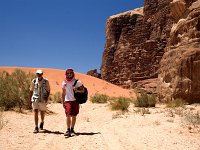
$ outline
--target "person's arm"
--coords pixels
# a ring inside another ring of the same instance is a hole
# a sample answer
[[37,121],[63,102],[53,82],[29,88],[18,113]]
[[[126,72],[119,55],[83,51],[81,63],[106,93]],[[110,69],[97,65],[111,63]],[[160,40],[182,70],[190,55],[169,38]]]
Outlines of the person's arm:
[[32,101],[31,102],[32,99],[33,91],[30,91],[29,96],[29,106],[31,109],[31,105]]
[[65,108],[64,101],[65,101],[66,89],[63,88],[62,91],[62,100],[63,108]]
[[48,93],[47,98],[45,101],[47,104],[48,100],[48,99],[50,95],[50,85],[48,80],[47,83],[48,92],[47,95]]
[[29,106],[31,109],[32,98],[34,86],[34,84],[32,80],[30,87],[29,98]]

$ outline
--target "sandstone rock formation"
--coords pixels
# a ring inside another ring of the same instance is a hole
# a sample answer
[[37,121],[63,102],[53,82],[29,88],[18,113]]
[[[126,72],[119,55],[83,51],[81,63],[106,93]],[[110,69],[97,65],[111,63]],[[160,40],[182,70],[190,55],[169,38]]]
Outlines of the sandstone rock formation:
[[135,9],[118,15],[112,16],[108,19],[106,26],[106,43],[104,51],[102,60],[101,73],[103,79],[115,84],[128,88],[133,86],[134,82],[146,79],[157,77],[159,64],[164,52],[164,49],[166,46],[172,24],[170,19],[167,19],[170,13],[169,5],[169,1],[163,0],[146,0],[144,8]]
[[[174,99],[179,98],[183,99],[190,103],[200,102],[200,0],[195,2],[190,6],[187,2],[180,1],[173,3],[172,1],[171,5],[175,7],[171,7],[172,11],[172,17],[178,22],[175,22],[171,30],[169,41],[165,52],[160,64],[159,85],[158,87],[159,97],[162,101],[169,101]],[[182,9],[182,15],[177,14],[177,9],[181,10],[180,7],[184,9]],[[179,8],[177,3],[181,4]]]
[[97,78],[101,78],[101,74],[97,72],[97,69],[93,69],[95,70],[90,70],[85,74],[96,77]]
[[[200,24],[200,0],[145,0],[144,4],[144,8],[140,8],[112,16],[107,20],[106,27],[106,43],[102,60],[101,73],[102,79],[106,80],[117,85],[127,88],[142,85],[143,80],[145,84],[145,79],[152,79],[153,83],[158,82],[156,91],[158,94],[160,101],[169,101],[178,98],[182,98],[189,102],[200,102]],[[155,84],[149,84],[154,85],[153,89],[155,89]]]

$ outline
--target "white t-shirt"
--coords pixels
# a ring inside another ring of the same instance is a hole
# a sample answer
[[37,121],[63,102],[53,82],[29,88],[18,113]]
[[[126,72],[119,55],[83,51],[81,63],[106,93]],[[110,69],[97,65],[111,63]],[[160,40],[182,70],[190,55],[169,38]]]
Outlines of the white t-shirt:
[[[65,101],[75,101],[76,100],[74,96],[73,87],[75,80],[70,81],[64,80],[62,83],[62,89],[66,89]],[[78,80],[75,86],[77,88],[83,85],[81,81],[79,80]]]

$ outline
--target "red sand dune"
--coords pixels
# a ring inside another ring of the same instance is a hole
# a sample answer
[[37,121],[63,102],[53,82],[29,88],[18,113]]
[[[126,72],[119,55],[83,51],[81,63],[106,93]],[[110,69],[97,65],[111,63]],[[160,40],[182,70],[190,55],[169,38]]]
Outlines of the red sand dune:
[[[94,93],[98,93],[105,94],[111,96],[118,96],[131,97],[135,98],[136,97],[134,92],[130,90],[124,89],[120,87],[105,81],[94,77],[76,72],[75,71],[75,76],[76,78],[81,80],[86,87],[87,87],[89,92],[89,96],[96,94]],[[65,77],[65,70],[54,69],[50,68],[34,68],[16,67],[0,67],[0,71],[2,71],[4,70],[10,73],[17,69],[19,69],[24,71],[27,73],[35,73],[37,69],[42,69],[44,73],[44,75],[43,76],[49,80],[51,88],[51,93],[60,92],[61,92],[61,84],[63,80]]]

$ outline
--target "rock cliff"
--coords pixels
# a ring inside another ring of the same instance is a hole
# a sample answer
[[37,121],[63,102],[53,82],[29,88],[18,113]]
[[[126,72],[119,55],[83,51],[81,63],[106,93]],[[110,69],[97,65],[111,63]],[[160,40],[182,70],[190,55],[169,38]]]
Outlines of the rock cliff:
[[159,63],[163,55],[167,42],[172,24],[171,20],[167,19],[170,13],[169,2],[165,0],[146,0],[144,7],[113,16],[108,19],[106,25],[106,43],[104,51],[102,60],[101,73],[102,78],[113,83],[127,88],[132,86],[134,82],[155,77],[157,77],[158,73]]
[[106,27],[106,43],[102,59],[101,74],[102,79],[126,88],[132,88],[138,85],[142,81],[148,80],[149,81],[152,79],[157,82],[156,87],[156,92],[158,93],[160,101],[169,101],[178,98],[182,98],[190,102],[200,102],[200,32],[200,0],[144,0],[144,7],[132,10],[116,15],[112,16],[107,20]]
[[200,102],[200,0],[192,3],[188,1],[176,1],[171,3],[171,8],[172,16],[174,19],[174,23],[171,30],[169,40],[163,56],[160,63],[160,72],[158,78],[158,91],[160,100],[165,101],[175,100],[173,99],[179,98],[183,99],[190,103]]

